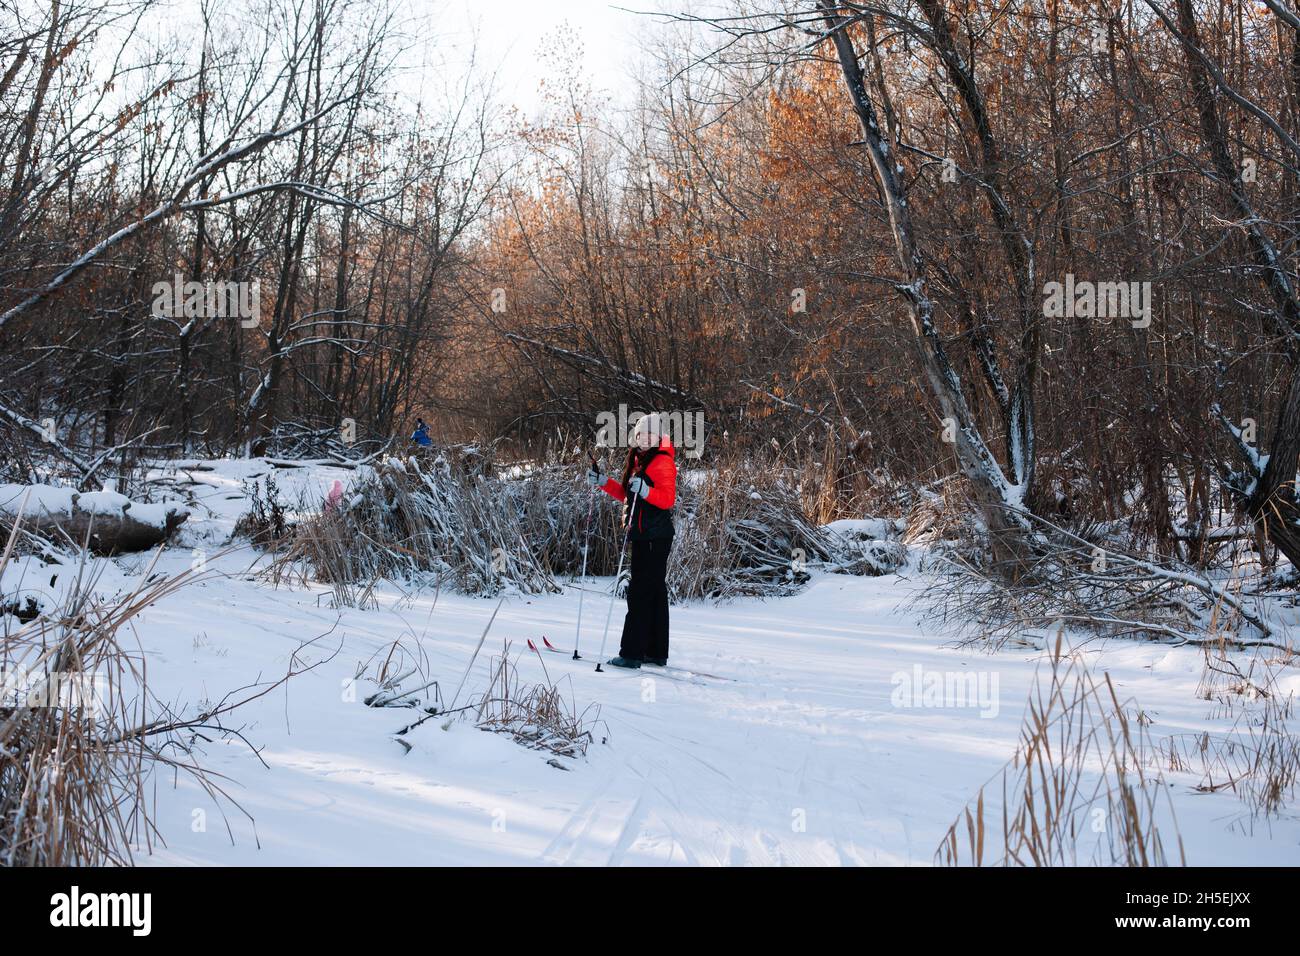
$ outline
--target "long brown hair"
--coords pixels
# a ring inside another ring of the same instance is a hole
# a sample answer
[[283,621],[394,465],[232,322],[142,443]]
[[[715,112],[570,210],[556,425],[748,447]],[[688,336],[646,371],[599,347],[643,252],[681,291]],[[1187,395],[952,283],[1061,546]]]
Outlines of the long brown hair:
[[657,449],[653,446],[644,452],[644,458],[640,449],[635,444],[629,446],[621,477],[621,483],[625,490],[631,478],[649,459]]

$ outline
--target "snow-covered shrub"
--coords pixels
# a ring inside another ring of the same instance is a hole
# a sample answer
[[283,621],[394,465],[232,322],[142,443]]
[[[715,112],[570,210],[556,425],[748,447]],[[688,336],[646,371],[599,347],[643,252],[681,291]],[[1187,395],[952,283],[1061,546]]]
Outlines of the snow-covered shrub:
[[339,504],[299,523],[289,547],[272,569],[277,578],[295,574],[333,584],[370,584],[382,578],[404,578],[432,572],[448,586],[465,593],[492,595],[507,587],[526,593],[558,590],[551,562],[557,555],[556,540],[565,520],[570,538],[577,508],[557,508],[544,475],[532,475],[526,480],[503,479],[484,471],[474,459],[447,451],[435,457],[389,458],[354,485]]
[[700,482],[682,483],[678,496],[675,545],[670,558],[668,585],[674,598],[726,598],[745,595],[773,596],[794,593],[808,581],[808,568],[832,560],[831,538],[804,513],[797,489],[772,470],[738,466],[722,466],[708,472]]
[[244,489],[249,505],[249,510],[237,520],[234,530],[235,535],[248,537],[253,543],[263,547],[274,547],[285,538],[290,528],[287,505],[281,498],[280,492],[273,475],[268,474],[261,483],[257,481],[245,482]]
[[987,565],[959,551],[932,551],[930,560],[942,573],[925,596],[925,612],[973,640],[996,646],[1029,633],[1055,630],[1060,624],[1106,637],[1136,637],[1196,644],[1226,642],[1242,646],[1277,643],[1262,595],[1250,593],[1229,575],[1211,575],[1167,558],[1135,551],[1122,539],[1093,527],[1070,530],[1034,516],[1025,515],[1039,531],[1033,538],[1034,552],[1018,577],[1010,578],[992,572]]
[[[68,590],[76,585],[76,569],[65,569],[66,557],[57,554],[43,542],[28,541],[28,548],[37,553],[11,554],[0,573],[0,627],[12,624],[3,620],[4,615],[11,615],[20,623],[24,624],[59,606],[67,596]],[[21,538],[15,536],[15,553]]]
[[982,541],[983,529],[974,517],[974,509],[969,503],[959,482],[945,478],[934,486],[916,489],[907,508],[906,527],[901,539],[907,544],[916,546],[934,555],[956,554],[969,561],[983,563],[986,550]]
[[[623,538],[621,505],[588,487],[573,463],[501,466],[481,449],[444,448],[433,454],[385,460],[353,485],[337,506],[298,522],[290,545],[273,567],[272,576],[312,579],[334,585],[340,603],[351,605],[362,599],[349,588],[366,588],[382,578],[432,574],[447,586],[466,593],[492,595],[507,587],[525,594],[559,589],[559,578],[582,573],[584,541],[590,544],[585,571],[594,576],[615,574]],[[676,539],[670,561],[668,583],[673,600],[794,593],[808,580],[809,568],[824,567],[841,573],[880,574],[894,570],[907,556],[894,523],[882,518],[827,532],[805,513],[798,484],[776,469],[735,465],[681,476],[675,512]]]
[[364,454],[378,452],[383,446],[382,442],[362,438],[354,442],[343,442],[337,423],[316,427],[303,422],[277,422],[271,433],[260,444],[262,453],[289,460],[320,459],[344,462],[355,461]]
[[876,576],[892,573],[906,563],[908,554],[907,547],[896,538],[906,525],[900,520],[881,518],[843,519],[824,526],[832,541],[836,559],[826,567],[836,573]]

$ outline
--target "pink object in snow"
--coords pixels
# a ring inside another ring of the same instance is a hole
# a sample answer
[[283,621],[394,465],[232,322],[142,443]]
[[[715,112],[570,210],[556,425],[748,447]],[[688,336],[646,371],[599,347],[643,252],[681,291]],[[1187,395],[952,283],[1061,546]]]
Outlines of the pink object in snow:
[[343,493],[343,486],[341,480],[335,478],[325,500],[324,507],[325,512],[331,512],[336,509]]

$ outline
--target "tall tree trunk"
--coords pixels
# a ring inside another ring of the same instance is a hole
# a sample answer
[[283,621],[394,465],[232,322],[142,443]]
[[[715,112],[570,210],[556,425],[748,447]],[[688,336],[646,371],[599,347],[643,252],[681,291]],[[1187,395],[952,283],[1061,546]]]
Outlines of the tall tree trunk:
[[[881,133],[874,106],[869,98],[857,51],[848,31],[849,19],[840,15],[833,0],[821,0],[820,6],[864,140],[887,209],[902,279],[895,286],[907,302],[915,353],[943,415],[955,424],[954,445],[958,462],[970,484],[972,495],[991,536],[994,558],[1000,568],[1015,577],[1027,557],[1027,525],[1022,510],[1029,487],[1009,482],[985,441],[964,396],[960,382],[935,325],[934,304],[926,291],[927,269],[925,258],[916,240],[913,222],[890,145]],[[1032,407],[1021,404],[1018,414],[1031,415]]]

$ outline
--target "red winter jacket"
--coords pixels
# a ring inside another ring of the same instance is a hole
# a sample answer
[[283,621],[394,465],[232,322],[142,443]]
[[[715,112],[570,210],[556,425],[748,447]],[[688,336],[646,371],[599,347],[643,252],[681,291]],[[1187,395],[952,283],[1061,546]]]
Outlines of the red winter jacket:
[[[671,537],[674,532],[672,513],[676,495],[676,479],[675,450],[668,436],[663,436],[657,448],[638,453],[638,462],[633,474],[642,476],[650,487],[647,497],[636,499],[635,513],[629,535],[630,540],[647,540]],[[628,502],[628,491],[617,478],[610,478],[602,487],[603,491],[619,501]],[[626,525],[630,505],[624,511],[624,525]]]

